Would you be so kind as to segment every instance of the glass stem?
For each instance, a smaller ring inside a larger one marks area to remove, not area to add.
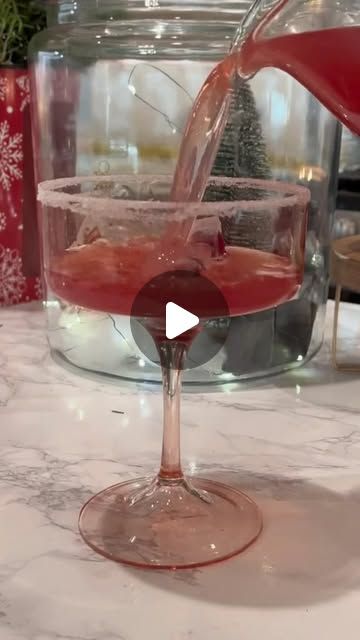
[[[162,370],[163,386],[163,438],[161,462],[160,470],[158,476],[159,480],[181,481],[183,478],[180,456],[180,405],[182,370],[183,364],[186,353],[186,347],[183,343],[168,341],[162,341],[158,346]]]

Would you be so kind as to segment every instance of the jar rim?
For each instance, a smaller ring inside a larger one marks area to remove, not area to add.
[[[63,43],[67,56],[84,60],[94,57],[94,47],[96,47],[96,58],[121,59],[125,56],[144,59],[148,61],[167,58],[171,60],[182,59],[192,59],[193,54],[203,60],[216,61],[228,53],[238,26],[236,22],[214,20],[202,22],[194,19],[177,21],[173,20],[161,20],[153,18],[149,18],[142,20],[118,20],[109,23],[89,22],[82,24],[78,22],[66,25],[66,38],[59,32],[60,41],[52,39],[57,50]]]

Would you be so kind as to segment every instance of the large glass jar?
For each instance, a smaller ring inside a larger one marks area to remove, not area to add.
[[[51,17],[59,22],[35,38],[30,50],[37,180],[92,174],[151,173],[171,175],[174,170],[183,128],[195,97],[211,68],[226,55],[236,29],[249,2],[213,2],[158,2],[154,0],[67,0],[63,2],[52,2]],[[185,382],[221,382],[280,371],[307,361],[321,346],[328,284],[328,250],[334,205],[340,142],[340,128],[332,116],[296,81],[279,70],[267,69],[259,73],[249,85],[239,85],[234,95],[230,116],[213,170],[216,175],[242,175],[291,181],[309,186],[312,196],[308,233],[305,278],[300,298],[270,311],[232,319],[228,339],[219,356],[202,367],[185,373]],[[46,303],[49,342],[53,351],[64,360],[87,370],[138,380],[160,380],[159,369],[139,352],[132,338],[128,319],[70,306],[48,291]],[[88,236],[96,230],[90,217],[88,228],[82,231]],[[213,340],[213,330],[207,338]]]

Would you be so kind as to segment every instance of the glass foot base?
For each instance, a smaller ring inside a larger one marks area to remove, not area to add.
[[[129,481],[109,487],[93,497],[84,505],[79,518],[80,533],[87,544],[101,555],[118,562],[145,568],[163,569],[192,568],[221,561],[239,553],[250,545],[261,533],[262,521],[259,509],[251,499],[236,489],[218,482],[192,477],[191,480],[173,481],[164,481],[157,478],[151,482],[145,479]]]

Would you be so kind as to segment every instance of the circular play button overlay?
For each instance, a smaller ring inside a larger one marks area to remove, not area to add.
[[[159,355],[154,341],[178,341],[190,346],[183,368],[188,369],[204,365],[216,356],[226,341],[230,322],[228,305],[220,289],[210,280],[199,273],[186,270],[175,270],[163,273],[150,280],[138,293],[132,305],[130,324],[133,338],[144,357],[154,363],[159,364]]]

